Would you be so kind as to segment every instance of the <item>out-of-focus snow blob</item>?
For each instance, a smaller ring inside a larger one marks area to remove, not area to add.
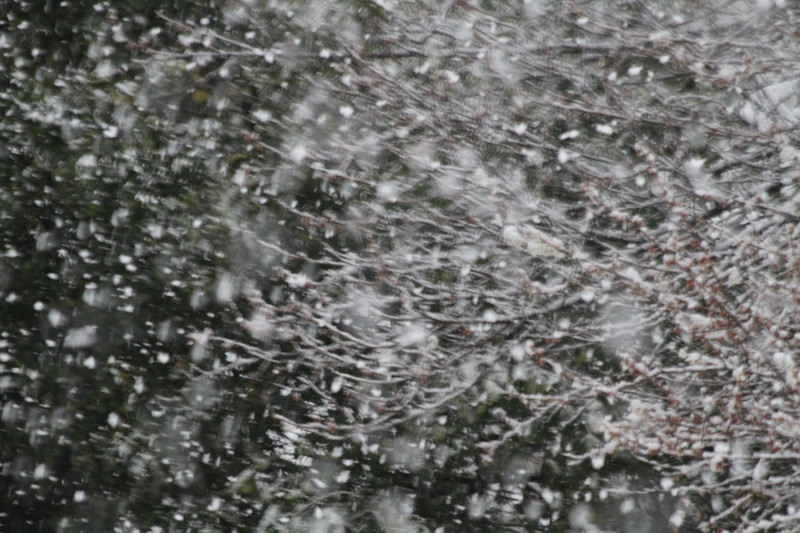
[[[384,202],[391,203],[395,203],[398,199],[398,188],[396,184],[392,183],[382,183],[377,186],[376,191],[378,199]]]
[[[67,333],[64,339],[63,345],[65,348],[76,349],[80,349],[87,348],[96,343],[96,337],[95,335],[97,327],[93,325],[70,329]]]
[[[300,163],[306,158],[307,154],[307,150],[303,144],[299,144],[292,148],[289,154],[289,158],[296,163]]]
[[[536,257],[551,257],[560,258],[565,256],[565,248],[563,242],[556,238],[546,234],[534,227],[529,225],[507,225],[503,230],[502,235],[503,239],[509,246],[523,250]]]
[[[206,328],[201,332],[194,332],[188,335],[189,339],[194,342],[191,352],[192,361],[196,363],[202,361],[206,356],[206,347],[213,333],[210,328]]]

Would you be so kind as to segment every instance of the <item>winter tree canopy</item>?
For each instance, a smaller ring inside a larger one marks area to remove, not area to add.
[[[551,1],[255,0],[151,2],[17,2],[7,5],[0,32],[0,525],[11,531],[222,531],[409,532],[494,531],[796,531],[800,526],[800,136],[800,8],[787,1]]]

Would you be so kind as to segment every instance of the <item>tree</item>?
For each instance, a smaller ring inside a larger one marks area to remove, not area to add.
[[[794,322],[797,135],[796,8],[783,3],[667,2],[657,12],[639,3],[351,2],[232,3],[139,16],[99,6],[84,58],[29,94],[21,83],[9,94],[16,122],[2,131],[16,158],[8,210],[27,222],[24,167],[41,169],[56,185],[36,181],[26,199],[51,202],[41,226],[18,243],[20,230],[8,232],[3,297],[20,310],[7,324],[3,462],[14,520],[32,500],[55,504],[63,528],[134,529],[382,531],[463,530],[670,530],[788,531],[797,527],[797,341]],[[60,275],[44,288],[19,289],[56,266]],[[53,143],[25,140],[38,127]],[[101,227],[88,245],[81,224]],[[85,196],[95,199],[85,214],[77,208]],[[71,458],[45,460],[55,449]]]

